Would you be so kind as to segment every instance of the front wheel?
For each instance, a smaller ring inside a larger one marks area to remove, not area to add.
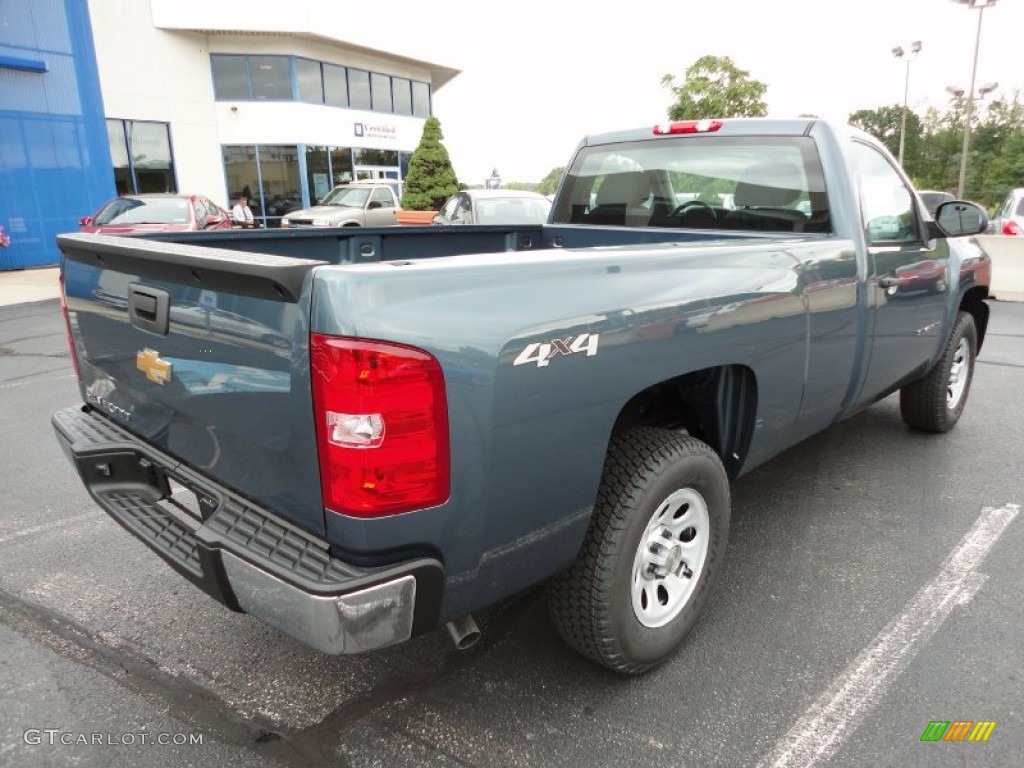
[[[960,310],[941,358],[925,376],[900,390],[900,410],[904,422],[914,429],[938,433],[945,432],[953,428],[959,419],[966,404],[973,376],[975,358],[977,353],[977,332],[973,316]]]
[[[576,562],[548,586],[548,601],[553,623],[564,640],[579,653],[616,672],[638,674],[668,659],[695,624],[722,570],[728,535],[730,504],[728,479],[719,458],[703,441],[664,430],[640,427],[617,436],[610,447],[590,527]]]

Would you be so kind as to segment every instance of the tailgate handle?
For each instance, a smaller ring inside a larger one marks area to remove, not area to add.
[[[162,335],[167,335],[169,330],[169,316],[170,296],[168,291],[151,287],[138,283],[131,283],[128,287],[128,303],[129,315],[131,323],[142,330]]]

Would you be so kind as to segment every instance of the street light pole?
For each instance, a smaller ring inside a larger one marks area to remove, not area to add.
[[[966,106],[964,134],[960,170],[957,191],[957,198],[963,200],[967,168],[969,144],[975,96],[975,85],[983,16],[984,9],[994,5],[998,0],[954,0],[961,4],[967,5],[971,8],[977,8],[979,12],[971,76]]]
[[[905,87],[902,111],[899,150],[898,162],[902,167],[904,160],[904,154],[909,86],[910,62],[920,53],[922,46],[921,41],[915,41],[911,44],[910,55],[906,55],[906,62]],[[901,45],[892,49],[893,55],[897,58],[904,58],[905,52]]]

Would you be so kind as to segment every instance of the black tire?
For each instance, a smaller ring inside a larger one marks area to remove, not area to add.
[[[967,401],[973,376],[978,345],[976,328],[973,316],[960,310],[942,355],[926,376],[904,387],[900,392],[900,411],[904,422],[914,429],[936,433],[943,433],[953,428],[959,420]]]
[[[568,645],[586,657],[618,673],[639,674],[663,662],[674,653],[695,624],[723,568],[730,517],[730,493],[728,479],[718,456],[701,440],[660,429],[637,428],[616,437],[610,447],[588,532],[575,564],[548,584],[548,605],[555,628]],[[663,557],[655,552],[670,553],[665,564],[654,565],[646,560]],[[657,538],[678,524],[677,538]],[[678,567],[678,571],[657,575],[655,571]]]

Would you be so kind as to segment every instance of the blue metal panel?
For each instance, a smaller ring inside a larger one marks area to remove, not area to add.
[[[11,239],[10,247],[0,250],[0,270],[57,264],[60,256],[54,240],[57,234],[78,229],[77,219],[93,213],[103,201],[115,195],[112,170],[87,0],[36,0],[32,3],[5,4],[5,27],[0,35],[4,55],[22,60],[44,60],[48,71],[0,68],[0,173],[5,181],[0,186],[0,222]]]

